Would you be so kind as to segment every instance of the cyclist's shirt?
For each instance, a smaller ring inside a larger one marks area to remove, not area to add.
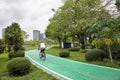
[[[40,43],[40,48],[43,48],[41,49],[45,48],[45,43]]]

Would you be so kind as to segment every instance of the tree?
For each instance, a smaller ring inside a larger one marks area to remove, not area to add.
[[[113,60],[112,51],[114,48],[115,47],[114,44],[116,44],[118,38],[118,42],[117,45],[119,42],[120,33],[119,35],[120,29],[120,19],[119,18],[115,19],[111,18],[104,18],[106,19],[102,19],[98,21],[97,21],[93,24],[91,33],[90,33],[92,37],[93,38],[97,38],[101,40],[99,41],[105,42],[105,45],[103,46],[107,46],[110,59],[112,64],[114,63]],[[99,43],[100,45],[100,42]]]
[[[70,32],[68,31],[68,27],[70,30],[69,25],[71,24],[70,20],[72,20],[68,17],[66,12],[61,11],[61,10],[60,8],[57,12],[56,10],[56,14],[53,16],[54,17],[50,19],[50,23],[47,28],[46,31],[46,36],[52,39],[54,39],[58,41],[60,45],[61,48],[61,42],[66,42],[68,39]]]
[[[62,7],[58,9],[53,17],[50,22],[50,24],[54,22],[54,20],[56,24],[53,26],[56,26],[56,29],[59,29],[57,30],[56,31],[60,31],[62,30],[62,32],[58,34],[63,36],[59,36],[59,38],[63,39],[61,40],[65,40],[66,34],[68,39],[70,37],[71,37],[74,44],[75,38],[75,36],[77,36],[77,40],[82,44],[82,48],[86,48],[86,41],[87,37],[91,37],[89,35],[89,30],[91,27],[92,22],[95,20],[99,20],[106,17],[110,17],[110,16],[107,10],[105,10],[105,7],[107,4],[104,6],[100,5],[102,4],[101,0],[96,0],[98,1],[94,0],[66,0],[66,1]],[[52,34],[53,32],[54,31],[56,30],[54,30],[53,29]],[[49,33],[51,33],[50,30]],[[59,32],[55,33],[57,34]]]
[[[21,29],[18,23],[14,22],[10,25],[6,27],[8,28],[5,29],[5,41],[9,47],[9,53],[11,48],[12,49],[15,51],[18,51],[22,46],[24,42]]]
[[[28,32],[26,32],[23,30],[22,29],[22,33],[24,40],[25,40],[29,38],[29,34],[26,33]]]
[[[66,27],[70,27],[72,29],[71,32],[73,34],[72,37],[73,35],[73,39],[76,34],[77,36],[78,41],[82,44],[82,46],[83,49],[86,48],[86,40],[88,36],[89,38],[89,30],[91,27],[91,25],[94,20],[98,20],[105,17],[110,17],[108,12],[109,11],[105,10],[105,8],[101,6],[101,2],[102,4],[101,0],[95,1],[97,0],[86,0],[88,1],[82,0],[67,0],[65,4],[61,9],[61,13],[62,12],[66,13],[66,16],[62,18],[64,19],[61,19],[65,21],[63,22],[68,21],[70,22],[67,24],[71,24]],[[68,32],[70,29],[67,28]],[[69,18],[68,20],[66,19]],[[64,28],[66,28],[65,26]]]

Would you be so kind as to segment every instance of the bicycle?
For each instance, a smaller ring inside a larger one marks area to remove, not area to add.
[[[41,50],[39,54],[40,59],[45,61],[46,60],[46,56],[45,52]]]

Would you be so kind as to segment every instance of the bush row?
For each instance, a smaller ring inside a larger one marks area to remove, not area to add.
[[[106,56],[106,55],[105,51],[98,49],[94,49],[92,50],[87,52],[86,56],[85,54],[85,59],[88,61],[98,61],[96,60],[102,61]]]
[[[70,56],[70,52],[66,51],[61,51],[59,54],[60,57],[69,57]]]
[[[18,51],[16,52],[12,52],[8,53],[9,60],[10,59],[18,57],[24,57],[25,56],[25,52],[23,51]]]
[[[88,51],[85,49],[80,49],[81,54],[82,53],[86,53]]]
[[[70,48],[67,50],[72,51],[79,51],[81,49],[79,48],[75,47],[77,48]]]

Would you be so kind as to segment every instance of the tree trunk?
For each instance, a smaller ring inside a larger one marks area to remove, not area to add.
[[[77,35],[78,38],[80,43],[82,44],[82,47],[80,48],[85,49],[85,45],[84,34],[80,33],[82,34]]]
[[[62,39],[58,38],[57,37],[59,44],[60,49],[62,47],[61,44],[61,40]]]
[[[59,47],[62,48],[60,39],[59,42]]]
[[[81,41],[82,47],[80,48],[85,49],[85,44],[84,39]]]
[[[73,35],[72,39],[73,47],[76,47],[74,46],[75,44],[75,37]]]
[[[114,64],[112,56],[111,50],[110,46],[108,46],[109,54],[110,59],[112,64]]]

